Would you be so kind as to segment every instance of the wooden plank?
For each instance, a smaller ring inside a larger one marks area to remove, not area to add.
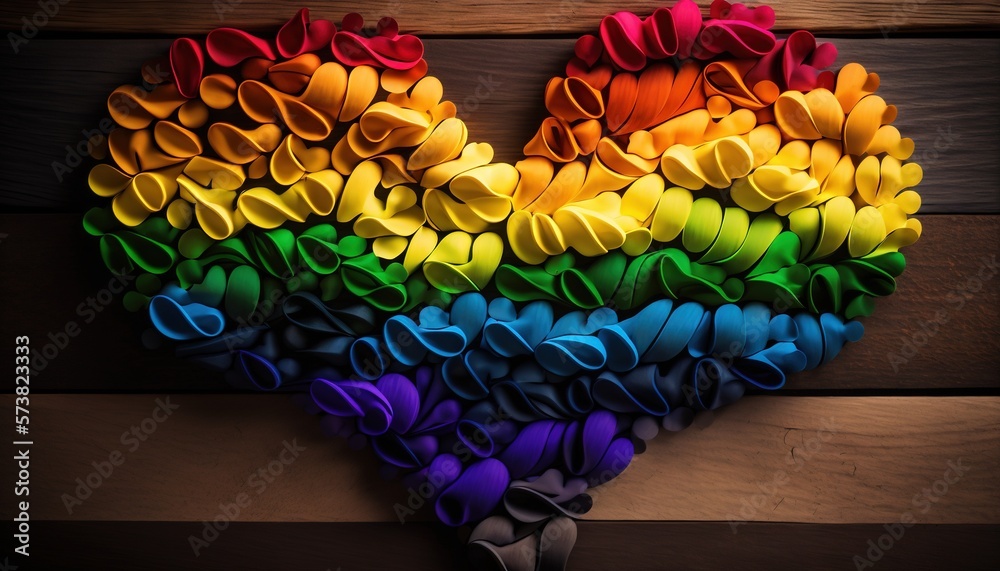
[[[983,111],[1000,107],[1000,39],[839,39],[841,62],[858,61],[883,76],[882,96],[900,108],[898,128],[917,142],[916,156],[927,174],[920,188],[926,213],[1000,213],[1000,165],[994,160],[1000,153],[1000,116]],[[53,164],[72,165],[75,157],[66,149],[86,142],[83,132],[98,129],[106,115],[106,95],[118,85],[138,81],[138,68],[146,59],[165,53],[169,40],[37,40],[17,55],[0,50],[0,82],[19,87],[0,93],[0,104],[5,111],[0,120],[0,153],[6,164],[0,172],[0,206],[80,211],[91,198],[85,181],[90,161],[67,172]],[[572,40],[526,40],[436,39],[427,41],[427,57],[432,70],[446,85],[446,96],[456,102],[474,140],[490,142],[496,148],[498,160],[516,161],[546,112],[542,103],[543,87],[551,76],[561,74],[573,44]]]
[[[995,266],[1000,246],[1000,216],[921,216],[925,231],[919,243],[905,250],[909,266],[900,279],[898,292],[877,302],[876,313],[865,321],[867,332],[862,342],[848,346],[837,360],[817,370],[793,376],[786,390],[805,392],[890,390],[906,392],[971,390],[1000,387],[996,372],[1000,367],[1000,277]],[[0,215],[0,232],[8,235],[0,246],[0,266],[16,273],[0,282],[0,299],[4,300],[0,338],[29,334],[38,355],[35,391],[149,391],[228,390],[220,376],[176,360],[168,350],[148,351],[140,345],[140,319],[123,311],[118,295],[99,313],[78,313],[79,305],[108,287],[111,277],[98,259],[96,240],[82,233],[79,215]],[[61,348],[55,345],[71,322],[81,331]]]
[[[188,546],[188,537],[201,531],[198,522],[64,522],[43,521],[32,523],[32,562],[47,569],[140,567],[152,571],[183,569],[406,569],[469,570],[458,533],[441,525],[415,522],[405,526],[389,523],[233,523],[196,556]],[[722,569],[739,560],[741,569],[799,570],[805,567],[818,571],[856,568],[853,556],[867,558],[868,540],[876,541],[886,532],[882,525],[841,525],[762,523],[750,524],[734,536],[726,523],[623,522],[580,522],[578,540],[567,567],[573,571],[602,571],[626,566],[631,569]],[[941,569],[994,570],[1000,553],[1000,525],[914,525],[876,562],[879,570]]]
[[[910,513],[921,524],[1000,524],[1000,397],[821,397],[777,398],[749,397],[684,431],[655,439],[619,479],[591,491],[596,503],[587,520],[665,520],[730,522],[740,533],[744,522],[881,523],[898,521]],[[366,451],[352,454],[342,441],[322,436],[318,420],[300,411],[288,396],[276,395],[35,395],[32,399],[31,435],[39,452],[31,464],[33,520],[207,521],[246,493],[239,521],[398,521],[393,505],[407,502],[407,493],[398,483],[377,478],[375,457]],[[429,506],[420,507],[405,521],[422,521],[433,517]],[[157,399],[175,409],[153,422]],[[0,412],[9,419],[14,397],[5,394]],[[145,426],[146,441],[138,442],[127,431]],[[290,443],[297,454],[277,462]],[[105,478],[95,470],[108,471],[110,459],[119,462]]]
[[[626,5],[609,0],[558,0],[550,3],[537,0],[513,0],[502,3],[485,3],[472,0],[456,0],[445,7],[433,0],[384,0],[376,2],[299,0],[294,6],[257,0],[217,0],[209,3],[198,0],[159,1],[95,0],[72,2],[61,0],[59,10],[44,26],[44,31],[59,30],[136,33],[200,34],[221,26],[232,26],[264,32],[275,29],[287,20],[297,7],[310,7],[314,18],[324,17],[338,22],[345,13],[360,11],[371,24],[385,16],[397,17],[403,29],[426,35],[459,34],[525,34],[580,33],[595,30],[603,16],[624,9],[646,16],[656,7],[673,5],[667,1],[631,1]],[[1000,24],[1000,9],[995,2],[972,0],[950,0],[932,3],[921,0],[905,3],[883,0],[854,1],[810,0],[792,2],[772,1],[762,3],[773,6],[777,13],[776,29],[789,30],[802,28],[817,31],[838,31],[890,33],[963,29],[996,29]],[[39,9],[38,0],[11,0],[0,6],[0,28],[17,30],[23,26],[22,17],[32,18]],[[709,1],[698,1],[706,15]]]

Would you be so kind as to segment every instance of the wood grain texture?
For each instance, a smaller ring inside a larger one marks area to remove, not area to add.
[[[544,114],[540,93],[549,76],[561,73],[572,39],[496,39],[504,35],[565,35],[596,31],[601,16],[623,8],[645,14],[664,2],[588,0],[513,0],[509,2],[414,0],[266,2],[262,0],[53,0],[63,4],[29,43],[0,48],[0,212],[37,210],[70,214],[0,215],[0,339],[27,333],[39,345],[72,322],[82,329],[32,383],[32,559],[10,558],[23,569],[467,569],[461,535],[437,522],[425,506],[404,526],[396,521],[391,505],[407,499],[399,484],[380,479],[370,451],[354,452],[321,434],[318,423],[282,395],[232,395],[216,376],[139,346],[140,329],[115,298],[90,322],[76,312],[79,304],[109,286],[93,241],[80,230],[79,213],[91,203],[86,186],[87,161],[59,180],[52,169],[108,115],[103,101],[114,86],[135,81],[141,61],[164,53],[173,35],[204,33],[223,24],[271,34],[300,4],[331,20],[360,9],[370,24],[383,15],[397,16],[405,30],[427,36],[427,58],[477,140],[491,142],[501,160],[514,161]],[[661,435],[621,478],[596,491],[597,506],[580,528],[569,569],[576,571],[616,569],[852,569],[889,524],[912,510],[918,522],[876,562],[876,569],[996,569],[1000,560],[1000,304],[1000,276],[974,281],[992,270],[1000,243],[1000,216],[922,216],[926,235],[907,254],[909,265],[896,295],[880,302],[862,343],[848,347],[835,364],[793,379],[788,388],[798,394],[889,394],[923,396],[750,397],[675,435]],[[917,159],[925,168],[923,213],[1000,213],[1000,115],[1000,39],[968,36],[1000,29],[1000,3],[995,0],[775,0],[779,29],[867,35],[867,39],[837,39],[841,63],[854,60],[883,75],[882,95],[900,107],[899,129],[917,141]],[[187,538],[243,491],[253,501],[200,557],[192,553]],[[69,515],[62,501],[116,449],[125,460]],[[170,391],[220,391],[216,394],[174,393],[170,401],[181,406],[144,441],[121,440],[124,432],[143,423]],[[17,34],[39,11],[39,0],[7,0],[0,5],[0,28]],[[249,477],[274,461],[290,439],[306,449],[263,489]],[[914,497],[942,482],[949,462],[959,461],[970,470],[934,503],[914,505]],[[957,33],[962,39],[898,37],[912,32]],[[0,395],[0,416],[10,418],[14,396]],[[11,533],[11,503],[2,502],[3,533]],[[106,39],[108,34],[164,35],[157,39]],[[927,326],[944,303],[946,323]],[[141,394],[37,394],[74,391]],[[3,483],[9,491],[14,475],[6,469]]]
[[[596,504],[586,519],[713,521],[749,521],[832,523],[877,523],[897,521],[909,511],[920,524],[1000,524],[1000,397],[803,397],[782,399],[749,397],[677,434],[661,434],[619,479],[591,490]],[[393,505],[409,501],[401,485],[376,477],[374,456],[367,450],[351,455],[342,441],[323,437],[317,418],[307,416],[285,395],[41,395],[32,399],[32,436],[46,451],[32,462],[32,518],[41,520],[208,521],[244,493],[251,499],[241,511],[240,521],[398,521]],[[145,441],[134,443],[122,434],[153,416],[152,410],[167,399],[178,408],[151,430]],[[87,476],[119,450],[124,459],[108,477]],[[92,494],[70,510],[63,501],[89,478]],[[302,450],[286,464],[276,464],[287,442]],[[415,505],[416,512],[406,522],[433,518],[431,507]],[[12,414],[13,397],[4,395],[0,414]],[[963,475],[947,471],[957,465]]]
[[[882,75],[882,95],[901,110],[896,126],[917,144],[915,158],[925,169],[925,179],[919,187],[925,213],[1000,213],[1000,164],[995,160],[1000,154],[1000,116],[990,110],[1000,108],[1000,39],[837,39],[841,62],[857,61]],[[0,156],[5,163],[0,171],[0,206],[57,210],[81,210],[91,198],[86,181],[91,161],[56,175],[54,163],[73,165],[67,146],[87,145],[84,133],[96,130],[107,116],[106,97],[118,85],[138,81],[138,67],[149,58],[166,53],[170,40],[38,40],[16,55],[0,50],[0,82],[18,87],[0,92]],[[573,40],[530,40],[434,39],[426,41],[431,72],[442,80],[447,98],[455,101],[470,130],[470,140],[489,142],[496,148],[497,160],[514,162],[546,113],[542,99],[543,87],[551,76],[561,74],[572,49]]]
[[[673,1],[630,1],[625,3],[608,0],[513,0],[501,3],[486,3],[474,0],[455,0],[444,5],[436,0],[377,0],[372,2],[300,0],[292,4],[252,0],[178,0],[89,0],[68,2],[59,0],[65,4],[43,29],[141,33],[200,34],[223,25],[265,32],[283,24],[299,6],[311,8],[314,19],[322,17],[337,21],[348,12],[361,12],[370,24],[385,16],[396,17],[403,29],[426,36],[454,34],[527,34],[580,33],[596,29],[602,16],[626,9],[644,16],[659,6],[671,6]],[[777,15],[776,30],[806,29],[820,31],[897,33],[915,31],[939,31],[957,29],[995,29],[1000,27],[1000,7],[993,1],[963,0],[897,2],[892,0],[770,0],[767,4],[775,8]],[[9,0],[0,6],[0,29],[19,29],[23,24],[21,18],[26,16],[30,19],[39,9],[37,0]],[[709,1],[698,1],[706,15]]]
[[[786,389],[799,391],[836,390],[864,394],[866,390],[923,391],[930,389],[945,391],[999,388],[1000,382],[995,372],[1000,369],[1000,274],[996,259],[1000,251],[1000,216],[957,216],[923,215],[924,235],[918,243],[905,250],[908,266],[894,295],[878,300],[875,314],[865,320],[866,334],[860,343],[849,345],[835,361],[819,369],[793,376]],[[37,348],[35,391],[227,391],[218,375],[176,360],[168,350],[149,351],[140,346],[140,320],[121,309],[121,296],[113,296],[100,313],[78,312],[82,303],[106,289],[112,279],[99,260],[96,240],[82,232],[79,215],[71,214],[0,215],[0,233],[8,234],[0,247],[0,267],[17,270],[17,278],[0,280],[0,297],[4,318],[0,323],[0,338],[28,334]],[[71,321],[79,327],[79,333],[60,350],[54,344]],[[25,302],[27,292],[35,302]]]
[[[195,555],[188,547],[188,537],[199,532],[199,524],[191,522],[64,522],[45,521],[34,523],[38,545],[31,561],[47,569],[81,569],[141,568],[151,571],[256,569],[381,570],[394,569],[452,571],[472,569],[457,555],[463,550],[456,533],[440,524],[414,522],[404,526],[393,523],[232,523],[215,542]],[[584,521],[578,524],[578,542],[568,563],[572,571],[692,569],[723,569],[738,561],[738,569],[839,571],[856,568],[853,556],[865,557],[869,540],[876,541],[886,530],[879,524],[857,525],[750,523],[734,535],[727,523],[611,522]],[[993,570],[1000,555],[1000,525],[919,525],[910,528],[877,563],[877,570],[946,569]]]

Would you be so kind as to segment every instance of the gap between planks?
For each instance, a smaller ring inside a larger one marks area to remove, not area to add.
[[[895,125],[916,143],[914,158],[924,168],[925,177],[918,189],[923,198],[923,213],[1000,213],[1000,166],[995,159],[1000,153],[1000,115],[984,111],[1000,108],[1000,39],[887,39],[837,39],[840,65],[854,60],[882,76],[880,95],[900,109]],[[138,82],[138,71],[144,60],[167,53],[170,40],[37,40],[25,47],[19,56],[0,49],[0,83],[19,86],[0,93],[0,105],[5,111],[0,129],[0,152],[7,164],[0,172],[0,206],[82,210],[91,197],[86,185],[89,163],[56,176],[54,164],[69,164],[67,148],[86,140],[81,131],[99,129],[108,94],[118,85]],[[431,39],[426,42],[430,70],[445,86],[445,97],[454,101],[470,130],[470,141],[489,142],[496,149],[496,160],[514,162],[523,157],[521,150],[547,113],[543,103],[544,86],[550,77],[563,74],[565,63],[572,51],[573,40],[457,39]]]
[[[603,520],[743,521],[841,523],[897,522],[908,511],[922,524],[1000,524],[1000,397],[807,397],[784,399],[751,397],[713,413],[681,433],[659,435],[619,478],[592,490],[596,504],[586,519]],[[32,520],[117,520],[208,521],[243,492],[252,499],[240,515],[242,521],[397,521],[395,504],[409,501],[399,482],[379,479],[371,450],[352,452],[342,440],[322,436],[318,419],[301,411],[288,395],[35,395],[32,401],[32,437],[43,451],[32,463]],[[86,496],[86,489],[75,490],[116,450],[124,459],[107,478],[91,477],[92,495],[66,508],[66,498]],[[162,402],[174,408],[141,442],[124,433],[144,422]],[[277,460],[290,444],[298,455],[270,471],[279,474],[265,484],[258,472]],[[418,506],[407,522],[433,518],[431,506]],[[0,413],[13,413],[13,396],[3,395]]]
[[[160,522],[42,521],[33,523],[32,561],[48,569],[141,567],[150,571],[172,571],[176,569],[353,569],[469,570],[462,539],[469,531],[427,522],[397,523],[287,523],[233,522],[207,547],[195,554],[188,539],[204,530],[202,522]],[[886,531],[882,525],[752,523],[733,534],[729,525],[721,522],[605,522],[583,521],[578,523],[578,539],[568,563],[568,571],[604,571],[625,566],[629,569],[724,569],[739,561],[739,568],[800,571],[804,567],[814,571],[856,569],[855,556],[867,558],[868,540],[877,541]],[[889,552],[872,551],[880,570],[944,569],[993,570],[1000,555],[1000,525],[927,525],[917,524],[892,543]],[[73,566],[68,565],[67,554],[72,554]],[[372,548],[390,544],[391,549]]]
[[[256,0],[221,0],[214,2],[195,0],[154,1],[114,0],[89,0],[85,2],[60,2],[59,11],[49,18],[43,29],[122,33],[203,34],[217,27],[227,26],[253,30],[263,33],[274,30],[290,18],[298,7],[310,7],[312,19],[324,18],[338,22],[347,13],[360,12],[370,26],[384,16],[396,17],[402,30],[424,36],[447,34],[558,34],[594,32],[605,15],[625,9],[644,17],[660,6],[671,7],[674,1],[550,0],[512,0],[490,3],[473,0],[453,0],[444,7],[436,0],[386,0],[378,2],[300,0],[292,5]],[[888,35],[916,31],[969,30],[990,30],[1000,28],[1000,7],[996,3],[977,0],[914,1],[901,3],[893,0],[797,0],[793,2],[771,1],[761,3],[772,6],[776,13],[776,30],[806,29],[816,32],[868,32]],[[23,17],[31,18],[40,9],[37,0],[8,0],[0,6],[0,29],[20,29]],[[704,15],[708,15],[709,0],[698,0]]]
[[[874,315],[865,319],[866,335],[860,342],[848,345],[836,360],[819,369],[792,376],[786,388],[800,391],[821,390],[855,391],[876,390],[920,391],[1000,388],[1000,280],[996,259],[1000,251],[1000,216],[920,216],[925,231],[920,241],[904,250],[908,264],[893,295],[877,301]],[[99,259],[96,240],[82,231],[78,214],[0,215],[0,233],[8,234],[0,248],[0,266],[18,271],[0,282],[0,299],[6,300],[0,325],[0,336],[29,335],[40,350],[72,322],[79,331],[54,358],[38,360],[33,391],[223,391],[229,389],[217,374],[176,359],[169,350],[147,351],[140,344],[140,319],[124,311],[118,296],[100,313],[78,313],[79,305],[108,286],[112,278]]]

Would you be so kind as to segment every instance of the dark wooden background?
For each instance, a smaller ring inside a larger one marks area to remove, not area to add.
[[[32,380],[31,559],[0,552],[23,569],[462,569],[461,534],[434,523],[426,506],[401,526],[392,507],[408,498],[397,483],[380,479],[370,455],[323,436],[315,418],[306,415],[285,395],[233,394],[216,376],[178,364],[166,351],[145,351],[118,297],[89,321],[76,308],[108,285],[110,277],[100,266],[95,241],[82,232],[79,216],[92,202],[85,184],[89,161],[58,180],[52,167],[106,118],[105,97],[118,84],[136,82],[142,61],[165,52],[171,38],[227,25],[271,33],[301,5],[332,21],[358,10],[371,22],[387,14],[426,39],[428,61],[477,140],[493,143],[500,160],[514,161],[544,114],[541,95],[546,79],[561,72],[577,34],[595,30],[602,15],[624,9],[646,14],[661,3],[566,0],[330,2],[70,0],[25,44],[0,46],[0,328],[3,350],[12,356],[15,335],[28,335],[36,352],[72,322],[80,330]],[[995,1],[774,0],[780,31],[809,28],[837,41],[843,63],[856,60],[882,76],[882,95],[901,109],[897,126],[917,143],[916,158],[924,168],[923,239],[905,251],[909,265],[894,296],[878,302],[864,339],[821,370],[796,376],[780,394],[753,396],[677,435],[661,436],[617,481],[597,491],[595,508],[580,526],[580,540],[570,562],[573,570],[627,569],[851,569],[903,514],[958,460],[970,470],[931,505],[874,565],[876,569],[996,568],[1000,555],[1000,278],[996,257],[1000,250],[1000,5]],[[253,498],[234,523],[196,557],[187,541],[242,492]],[[126,460],[69,514],[62,499],[116,449]],[[133,451],[120,437],[166,397],[179,408]],[[307,449],[260,493],[248,479],[293,440]],[[34,0],[6,0],[0,7],[0,27],[8,39],[41,9]],[[2,505],[5,522],[13,518],[13,469],[5,466]],[[0,402],[3,427],[14,413],[13,370]],[[474,94],[481,83],[494,87],[478,99]]]

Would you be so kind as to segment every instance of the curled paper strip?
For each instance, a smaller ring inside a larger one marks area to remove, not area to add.
[[[242,83],[218,73],[202,78],[200,93],[210,108],[228,106],[237,98],[244,112],[263,124],[252,131],[217,122],[208,126],[208,144],[218,157],[203,156],[204,141],[194,132],[168,119],[203,75],[198,42],[179,39],[172,49],[174,83],[160,84],[138,102],[145,113],[121,115],[122,124],[138,130],[113,137],[111,149],[117,165],[98,165],[89,178],[95,193],[113,198],[113,213],[132,228],[160,210],[173,226],[186,229],[195,221],[210,238],[224,240],[248,226],[267,228],[333,214],[360,236],[375,240],[372,251],[383,260],[402,263],[409,276],[421,268],[429,285],[450,294],[485,288],[506,250],[494,231],[504,225],[512,252],[527,264],[540,264],[571,249],[591,258],[619,250],[640,257],[656,242],[669,242],[683,232],[682,251],[708,250],[697,262],[732,262],[762,248],[760,239],[736,245],[740,232],[775,227],[766,213],[745,223],[741,213],[775,209],[785,230],[800,235],[799,262],[818,262],[848,242],[850,258],[881,257],[917,240],[920,223],[907,217],[919,209],[919,197],[909,189],[921,180],[920,167],[904,163],[913,146],[890,125],[896,110],[874,94],[879,80],[854,63],[836,74],[824,70],[836,52],[803,31],[779,42],[760,59],[686,61],[677,68],[664,63],[644,63],[636,75],[623,68],[606,86],[593,86],[580,74],[551,80],[544,98],[557,129],[526,147],[532,156],[514,166],[493,163],[490,145],[468,142],[465,124],[454,116],[454,105],[442,100],[442,85],[418,69],[408,79],[360,62],[348,72],[339,61],[324,62],[308,51],[328,41],[332,26],[301,11],[281,30],[275,43],[229,29],[212,32],[205,48],[217,63],[241,64]],[[728,54],[741,55],[773,21],[773,12],[717,2],[705,23],[691,1],[684,1],[641,22],[624,12],[604,20],[602,37],[578,42],[577,60],[597,67],[606,48],[614,61],[630,59],[621,41],[628,36],[654,59],[680,54],[719,53],[715,40],[727,43]],[[820,280],[796,267],[791,306],[862,316],[871,310],[871,292],[890,292],[893,275],[885,260],[831,267]],[[693,190],[731,187],[732,206],[716,230],[710,199],[690,197]],[[415,45],[391,23],[382,22],[373,45]],[[309,141],[322,141],[339,121],[352,123],[329,157]],[[859,270],[891,285],[857,288]],[[285,188],[278,191],[249,182],[268,174]],[[361,21],[351,16],[337,36],[354,37]],[[603,125],[629,139],[627,145],[600,134]],[[385,101],[371,101],[380,82],[391,92]],[[741,299],[732,285],[714,303]],[[271,108],[292,132],[281,139]],[[108,104],[116,103],[130,92],[118,89]],[[561,148],[545,137],[560,130]],[[382,307],[406,307],[409,298]],[[573,158],[592,153],[589,165]],[[686,227],[688,218],[706,226]],[[691,294],[708,303],[711,296]]]
[[[218,28],[203,38],[178,38],[168,49],[169,77],[116,88],[106,101],[117,128],[108,137],[108,157],[89,172],[88,187],[106,203],[86,213],[83,228],[98,240],[102,262],[114,273],[138,275],[123,304],[150,320],[146,341],[170,340],[181,357],[218,371],[239,390],[295,391],[329,434],[346,437],[352,447],[371,445],[386,474],[422,491],[437,518],[450,526],[474,525],[468,551],[477,569],[564,569],[577,534],[575,523],[593,504],[588,490],[620,475],[657,432],[685,429],[697,414],[733,403],[749,391],[778,390],[791,374],[825,365],[864,332],[854,318],[872,314],[875,298],[891,294],[906,264],[901,250],[918,240],[921,167],[911,161],[915,146],[893,126],[898,110],[878,94],[879,77],[854,62],[835,69],[836,48],[801,30],[776,39],[773,9],[714,0],[706,13],[689,0],[641,16],[623,11],[603,18],[594,33],[579,38],[563,75],[551,78],[540,95],[546,114],[515,165],[495,161],[491,144],[475,141],[440,81],[429,74],[422,42],[385,17],[368,31],[360,14],[348,14],[338,25],[302,9],[273,34]]]
[[[832,264],[819,262],[803,264],[802,238],[790,231],[778,232],[776,227],[767,228],[768,220],[761,218],[747,229],[753,232],[739,250],[713,262],[694,261],[680,248],[665,248],[630,258],[619,252],[609,253],[582,269],[574,267],[575,258],[569,253],[550,259],[544,266],[520,266],[505,264],[497,270],[496,287],[505,297],[517,301],[549,300],[580,309],[594,309],[609,303],[621,310],[636,308],[659,296],[681,299],[692,299],[711,306],[744,301],[772,302],[780,309],[805,308],[815,313],[832,312],[851,318],[872,314],[874,297],[890,295],[895,289],[895,279],[903,272],[905,261],[900,253],[882,250],[873,255]],[[770,233],[777,233],[773,241],[754,243],[754,239]]]
[[[333,306],[310,293],[300,291],[287,296],[281,304],[281,319],[270,321],[287,369],[307,374],[333,366],[336,374],[373,381],[393,372],[410,372],[426,363],[437,363],[433,369],[449,392],[462,401],[492,400],[514,420],[569,419],[589,413],[596,405],[611,411],[666,416],[681,408],[708,410],[740,398],[744,382],[769,391],[783,387],[788,374],[815,367],[834,358],[846,342],[860,339],[863,328],[859,322],[846,322],[832,314],[775,314],[763,304],[724,305],[712,311],[695,302],[653,301],[632,317],[620,320],[614,311],[606,308],[590,313],[570,312],[557,319],[549,302],[535,301],[518,311],[506,297],[488,303],[478,292],[458,296],[449,313],[433,305],[423,308],[417,321],[405,316],[392,316],[381,325],[367,305]],[[152,324],[163,336],[177,340],[204,340],[221,335],[226,316],[214,307],[224,297],[226,313],[241,315],[240,322],[253,319],[254,302],[224,284],[221,274],[218,287],[205,285],[186,291],[171,284],[148,302]],[[265,380],[250,379],[250,384],[263,386],[305,382],[309,379],[268,380],[281,368],[272,358],[244,347],[243,355],[265,365]],[[472,413],[458,425],[458,439],[484,435],[481,415],[490,410]],[[472,450],[495,452],[510,441],[507,435],[487,435]]]

